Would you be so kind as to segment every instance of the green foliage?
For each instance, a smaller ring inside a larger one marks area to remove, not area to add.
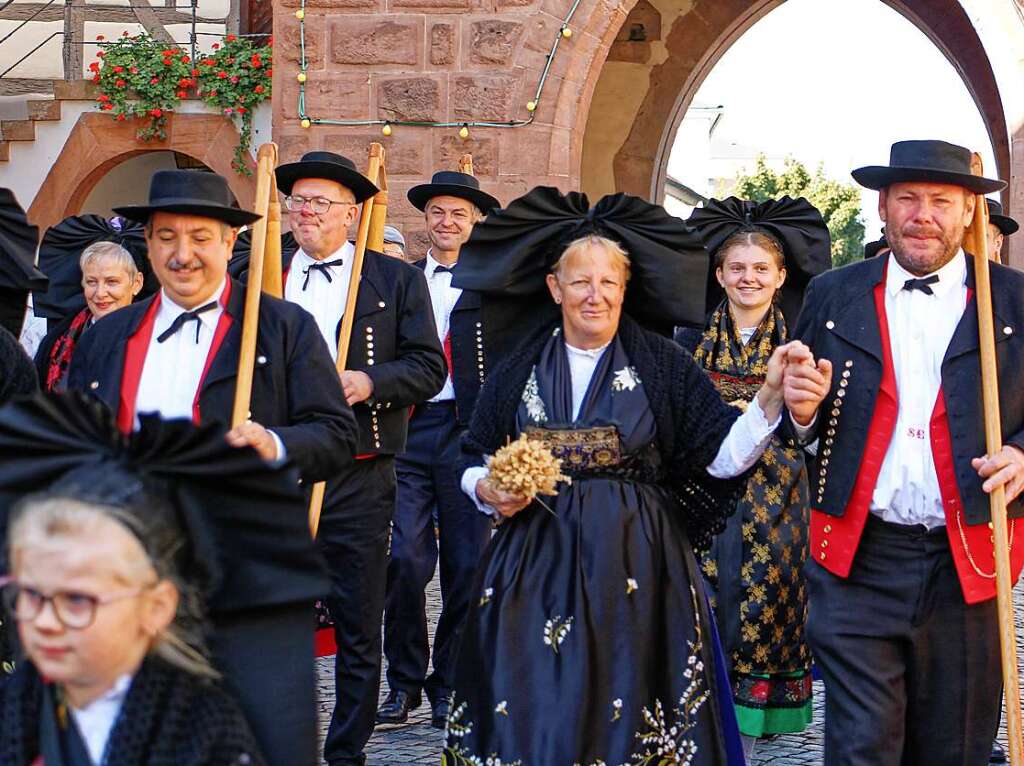
[[[96,37],[102,48],[89,68],[100,91],[97,101],[98,107],[119,121],[138,120],[136,135],[140,141],[165,140],[168,115],[194,90],[194,94],[223,113],[227,119],[240,119],[240,141],[231,165],[239,174],[251,174],[246,161],[252,137],[252,109],[270,97],[272,72],[272,39],[265,44],[230,34],[213,46],[213,53],[194,63],[181,48],[156,41],[144,33],[134,36],[125,34],[112,42],[105,42],[102,36]]]
[[[840,266],[862,258],[865,229],[861,215],[859,187],[827,178],[820,164],[813,176],[803,164],[792,158],[786,158],[782,173],[768,167],[764,155],[758,155],[753,173],[737,177],[731,193],[740,198],[761,201],[787,195],[793,197],[805,197],[820,211],[831,235],[833,265]]]

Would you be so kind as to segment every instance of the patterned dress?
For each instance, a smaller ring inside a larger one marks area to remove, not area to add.
[[[443,762],[447,766],[596,766],[689,764],[714,765],[727,763],[714,669],[714,638],[707,606],[700,591],[700,573],[678,507],[664,484],[664,464],[656,446],[656,425],[642,381],[617,338],[601,357],[575,421],[572,416],[571,383],[564,343],[557,333],[548,341],[521,394],[513,439],[522,431],[547,443],[573,479],[542,507],[537,502],[500,526],[481,563],[477,593],[468,616],[457,669]]]
[[[812,687],[810,654],[804,638],[807,604],[802,570],[807,557],[809,512],[807,476],[802,450],[786,447],[776,435],[755,467],[736,511],[701,562],[711,589],[713,603],[725,651],[731,660],[731,675],[740,731],[749,736],[802,731],[810,722]],[[695,361],[706,369],[725,401],[744,409],[764,381],[768,360],[776,347],[786,342],[786,323],[777,307],[770,310],[745,344],[725,301],[715,311],[694,354]]]

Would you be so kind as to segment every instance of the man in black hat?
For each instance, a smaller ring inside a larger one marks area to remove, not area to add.
[[[0,404],[13,396],[34,393],[38,387],[37,377],[32,362],[18,342],[26,311],[29,290],[46,288],[48,279],[35,265],[38,228],[30,224],[23,210],[9,189],[0,188]]]
[[[189,418],[197,422],[219,422],[229,428],[236,387],[246,288],[226,275],[238,227],[259,217],[233,206],[226,179],[216,174],[176,170],[156,172],[151,181],[149,204],[117,208],[116,213],[144,223],[150,263],[162,287],[158,294],[105,317],[78,344],[69,375],[69,389],[89,392],[111,407],[123,432],[132,431],[140,413],[155,412],[166,418]],[[225,595],[211,603],[215,624],[214,648],[220,669],[238,698],[270,763],[311,764],[315,761],[316,721],[311,605],[321,591],[307,579],[277,578]],[[326,347],[311,316],[289,303],[263,295],[260,306],[250,420],[226,433],[230,445],[252,447],[267,461],[292,460],[307,484],[335,475],[354,458],[355,426]]]
[[[990,199],[986,199],[989,214],[988,235],[988,245],[990,257],[1000,257],[1005,237],[1014,234],[1019,228],[1018,222],[1014,219],[1003,214],[1002,204],[998,201]]]
[[[452,287],[452,270],[477,221],[500,203],[482,190],[475,176],[458,172],[437,172],[430,183],[416,186],[408,191],[409,202],[424,213],[430,247],[425,258],[415,264],[426,276],[437,331],[448,365],[448,376],[440,392],[416,408],[410,421],[407,450],[397,460],[398,490],[388,573],[384,647],[388,662],[389,695],[376,714],[378,724],[405,723],[409,711],[419,706],[424,689],[432,707],[432,726],[445,728],[460,629],[468,606],[476,564],[490,536],[491,523],[460,489],[458,470],[460,437],[468,425],[485,372],[480,294]],[[429,651],[424,591],[433,575],[439,556],[443,606],[433,645],[433,673],[427,677]],[[434,520],[435,508],[437,513],[437,535]]]
[[[891,252],[819,276],[811,282],[795,334],[819,359],[790,360],[785,391],[795,439],[814,445],[817,460],[809,466],[811,489],[811,562],[805,570],[810,602],[807,636],[826,687],[825,763],[847,766],[985,764],[999,719],[1001,678],[988,492],[1004,485],[1011,519],[1024,515],[1024,393],[1018,385],[1001,388],[1003,450],[986,457],[979,369],[977,309],[974,296],[974,257],[961,249],[965,231],[973,217],[976,195],[1000,190],[1005,183],[971,175],[969,150],[940,141],[904,141],[892,146],[890,165],[861,168],[852,173],[860,184],[879,191],[879,212]],[[1010,382],[1024,376],[1024,274],[992,263],[992,296],[1000,374]],[[1024,525],[1011,520],[1011,560],[1015,578],[1024,563]]]
[[[405,450],[409,408],[434,396],[444,383],[445,366],[423,273],[405,262],[368,250],[363,262],[350,345],[341,380],[348,403],[354,408],[359,428],[358,459],[330,477],[317,537],[331,572],[332,585],[327,604],[336,627],[335,708],[324,746],[324,759],[332,766],[365,763],[363,750],[373,730],[380,681],[381,635],[387,568],[387,542],[395,505],[395,455]],[[337,355],[340,329],[352,273],[354,247],[347,232],[359,215],[358,204],[378,191],[346,157],[318,150],[277,169],[278,186],[284,195],[291,228],[301,249],[285,262],[285,298],[312,312],[333,356]]]

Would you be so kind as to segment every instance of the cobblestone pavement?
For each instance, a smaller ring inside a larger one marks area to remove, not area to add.
[[[409,723],[399,726],[376,729],[367,749],[368,766],[417,766],[424,764],[439,765],[443,734],[429,726],[429,705],[425,704],[411,715]],[[749,766],[816,766],[822,763],[823,736],[822,731],[824,692],[820,682],[815,684],[814,721],[808,729],[798,735],[781,735],[769,741],[758,742]],[[325,658],[319,661],[318,672],[320,698],[321,738],[326,731],[333,702],[333,658]],[[428,617],[432,636],[440,606],[440,598],[435,577],[428,590]],[[1017,606],[1016,623],[1019,648],[1024,645],[1024,584],[1015,591],[1015,601]],[[382,678],[381,700],[387,694],[386,683]],[[1000,738],[1005,740],[1005,732],[1001,731]]]

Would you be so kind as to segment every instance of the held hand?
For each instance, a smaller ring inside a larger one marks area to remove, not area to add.
[[[826,359],[815,361],[809,349],[801,343],[801,347],[789,353],[783,384],[785,403],[795,421],[804,427],[812,422],[820,404],[827,395],[831,387],[832,371],[832,363]]]
[[[1016,498],[1024,487],[1024,453],[1014,445],[1004,445],[996,455],[972,459],[972,465],[984,481],[982,488],[986,493],[990,493],[1000,486],[1005,486],[1006,502],[1010,502]]]
[[[758,393],[758,402],[768,421],[773,422],[779,416],[784,399],[784,377],[790,356],[803,350],[809,353],[807,348],[801,341],[792,341],[776,348],[768,362],[765,381]]]
[[[251,421],[247,421],[228,432],[225,438],[230,445],[237,448],[249,446],[253,447],[263,460],[270,462],[277,460],[278,454],[276,442],[269,432],[260,424]]]
[[[505,518],[510,518],[528,506],[530,502],[529,498],[503,491],[494,486],[486,479],[480,479],[476,485],[475,491],[478,498],[481,502],[495,509],[498,514]]]
[[[346,399],[347,403],[351,406],[369,399],[373,392],[373,380],[364,372],[346,370],[340,373],[340,379]]]

